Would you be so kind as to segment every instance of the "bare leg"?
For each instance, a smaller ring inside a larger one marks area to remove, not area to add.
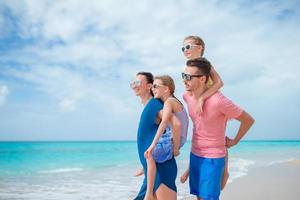
[[[154,193],[154,183],[156,171],[156,164],[155,160],[151,157],[149,158],[147,158],[147,189],[146,194],[144,200],[155,200]]]
[[[227,182],[229,177],[228,162],[228,150],[226,150],[226,154],[225,161],[224,171],[221,185],[221,190],[223,190],[226,185]]]
[[[157,200],[176,200],[177,198],[177,193],[173,190],[167,187],[165,184],[161,184],[157,190],[156,192]]]

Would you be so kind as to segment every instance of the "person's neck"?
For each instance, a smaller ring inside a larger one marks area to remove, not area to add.
[[[200,87],[196,90],[192,92],[193,96],[198,99],[207,89],[207,87],[208,86],[204,85]]]
[[[149,93],[146,94],[142,96],[141,97],[142,104],[145,106],[148,102],[151,97],[152,99],[152,95]]]
[[[200,54],[199,56],[195,56],[191,58],[190,58],[186,60],[190,60],[202,58],[202,56]]]
[[[172,96],[171,94],[166,94],[168,95],[165,95],[159,98],[163,101],[164,103],[168,98]]]

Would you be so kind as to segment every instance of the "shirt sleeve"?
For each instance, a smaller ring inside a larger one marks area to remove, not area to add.
[[[156,121],[159,111],[163,109],[163,105],[161,101],[158,99],[152,98],[149,103],[150,103],[149,108],[151,113],[150,117],[151,115],[151,120],[155,122],[156,124]]]
[[[243,110],[243,109],[238,106],[231,101],[231,100],[224,96],[225,95],[220,94],[219,99],[219,110],[229,119],[236,118],[240,116],[242,114]]]
[[[188,96],[187,92],[184,92],[183,96],[182,96],[184,101],[187,102],[187,97],[188,99],[187,95]]]

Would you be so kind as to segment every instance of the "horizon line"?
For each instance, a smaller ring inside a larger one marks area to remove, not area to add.
[[[138,140],[0,140],[0,142],[135,142]],[[300,139],[246,139],[244,140],[239,141],[242,142],[253,142],[257,141],[261,142],[265,141],[267,142],[289,141],[300,141]],[[187,140],[187,142],[191,142],[191,140]]]

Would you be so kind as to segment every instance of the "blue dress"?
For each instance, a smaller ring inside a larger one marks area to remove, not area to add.
[[[161,109],[163,109],[163,105],[161,101],[155,98],[151,98],[146,105],[141,115],[138,129],[137,138],[138,152],[140,161],[143,167],[144,171],[145,179],[144,177],[143,183],[139,192],[135,200],[143,200],[146,192],[147,184],[147,164],[146,160],[144,156],[144,152],[148,149],[152,142],[159,126],[156,123],[156,119],[158,114]],[[175,182],[177,174],[177,166],[176,162],[174,158],[161,163],[156,163],[157,172],[156,173],[154,188],[155,192],[161,184],[165,184],[169,188],[177,192],[177,190]]]

